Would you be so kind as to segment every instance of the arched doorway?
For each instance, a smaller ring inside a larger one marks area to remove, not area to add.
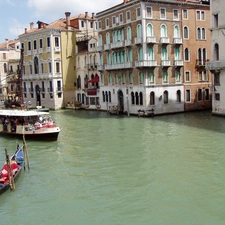
[[[118,111],[120,114],[124,112],[124,96],[122,91],[120,89],[117,94],[118,96]]]
[[[41,98],[40,93],[41,89],[40,89],[39,85],[37,85],[35,86],[36,98],[36,104],[37,106],[41,106]]]

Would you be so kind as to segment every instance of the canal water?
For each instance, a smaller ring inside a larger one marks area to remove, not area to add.
[[[69,224],[84,225],[174,225],[178,224],[187,225],[225,225],[225,118],[211,116],[211,112],[199,112],[147,118],[130,117],[124,116],[120,117],[108,115],[104,112],[61,110],[62,111],[51,112],[53,119],[57,121],[62,130],[57,142],[49,142],[27,141],[31,169],[24,171],[16,184],[16,192],[8,191],[0,196],[0,212],[1,224],[46,225],[65,225]],[[4,149],[7,148],[9,153],[13,153],[16,145],[16,140],[0,137],[0,163],[4,164]]]

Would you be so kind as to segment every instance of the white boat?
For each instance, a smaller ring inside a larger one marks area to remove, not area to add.
[[[60,129],[52,120],[50,116],[49,112],[44,112],[36,110],[8,110],[0,109],[0,135],[6,135],[22,137],[24,134],[26,139],[43,140],[57,140]]]

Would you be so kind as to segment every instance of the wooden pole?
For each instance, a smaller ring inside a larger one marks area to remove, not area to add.
[[[29,159],[28,154],[28,152],[25,139],[25,135],[23,133],[23,149],[27,163],[28,170],[29,169],[30,169]]]
[[[6,172],[8,172],[8,176],[10,185],[10,189],[13,190],[15,190],[15,185],[14,178],[12,172],[10,159],[8,154],[7,149],[5,149],[6,161],[8,167],[8,171]]]

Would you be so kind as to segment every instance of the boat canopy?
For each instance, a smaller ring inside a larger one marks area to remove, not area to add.
[[[37,116],[43,115],[47,115],[50,113],[46,112],[42,112],[34,110],[0,110],[0,116],[7,116],[22,117]]]

